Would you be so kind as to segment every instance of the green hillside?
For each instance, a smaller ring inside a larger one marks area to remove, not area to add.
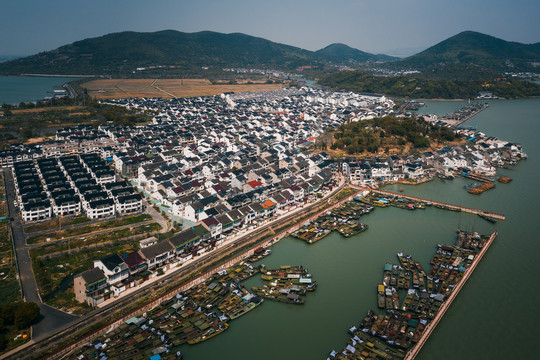
[[[206,31],[194,33],[186,33],[170,30],[151,33],[125,32],[109,34],[101,37],[82,40],[51,51],[44,52],[28,57],[0,63],[0,74],[16,75],[25,73],[60,74],[96,74],[123,75],[132,74],[138,67],[161,66],[174,66],[176,71],[194,73],[201,72],[202,67],[221,69],[225,67],[250,67],[284,69],[294,69],[303,65],[322,65],[330,62],[338,64],[347,62],[335,52],[328,57],[323,53],[314,52],[239,33],[228,34]],[[364,54],[366,59],[380,56],[365,53],[349,48],[355,55]]]
[[[344,44],[339,43],[335,43],[315,52],[320,55],[329,61],[337,63],[347,63],[351,64],[368,62],[387,61],[398,60],[399,58],[386,55],[382,54],[373,54],[367,53],[357,49],[352,48]]]
[[[471,64],[486,70],[502,71],[535,70],[531,63],[540,61],[540,43],[530,44],[523,44],[515,42],[510,42],[491,36],[471,31],[465,31],[449,38],[417,54],[399,61],[395,65],[401,67],[408,67],[418,69],[432,69],[446,65],[450,70],[457,66],[463,68],[462,64]]]
[[[358,71],[344,71],[336,74],[331,74],[319,79],[319,84],[337,90],[353,91],[362,93],[383,94],[399,98],[418,99],[442,98],[447,99],[460,99],[475,98],[480,91],[488,91],[502,98],[540,97],[540,85],[531,82],[507,79],[501,79],[485,81],[481,80],[428,79],[421,76],[396,76],[384,77]]]

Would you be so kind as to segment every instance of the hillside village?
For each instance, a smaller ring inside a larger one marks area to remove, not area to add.
[[[117,295],[133,285],[137,273],[137,284],[148,278],[155,269],[176,266],[271,219],[314,201],[336,185],[335,173],[343,173],[352,183],[374,186],[403,179],[414,181],[428,179],[436,174],[449,174],[459,169],[494,176],[496,167],[526,157],[520,146],[470,130],[460,130],[460,134],[469,141],[466,145],[442,148],[438,151],[406,156],[332,159],[325,152],[311,153],[317,138],[328,128],[336,128],[347,121],[360,121],[393,113],[394,102],[384,97],[302,88],[259,93],[224,94],[220,96],[166,100],[155,98],[107,100],[103,103],[135,109],[156,111],[151,123],[143,126],[100,125],[98,129],[88,126],[58,129],[55,141],[38,144],[17,145],[0,154],[0,165],[14,168],[22,217],[27,222],[59,215],[84,212],[91,218],[114,216],[118,213],[138,212],[143,209],[142,197],[184,229],[165,241],[149,240],[141,242],[141,249],[131,254],[112,254],[94,261],[94,268],[75,277],[75,289],[78,300],[96,306],[112,294]],[[55,184],[70,182],[70,186],[49,192],[48,187],[54,174]],[[20,192],[26,180],[32,187]]]

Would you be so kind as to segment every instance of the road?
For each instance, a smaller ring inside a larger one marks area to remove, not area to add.
[[[65,89],[69,92],[69,97],[73,99],[77,97],[77,93],[76,92],[73,88],[70,83],[66,83],[65,85]]]
[[[10,225],[14,243],[23,299],[27,302],[33,302],[38,304],[40,308],[40,318],[36,324],[32,327],[32,336],[34,340],[38,340],[56,332],[60,327],[65,326],[77,319],[77,317],[66,313],[51,307],[43,303],[39,294],[32,267],[32,262],[29,253],[29,247],[25,244],[26,236],[23,231],[20,217],[14,206],[15,187],[11,173],[11,169],[4,169],[4,175],[9,216],[15,220],[10,222]]]
[[[28,291],[30,295],[35,297],[43,312],[43,316],[41,320],[34,328],[33,344],[29,344],[28,351],[38,350],[43,346],[47,347],[51,340],[55,342],[92,324],[102,318],[121,311],[134,302],[147,296],[149,292],[154,292],[176,283],[179,279],[204,269],[211,264],[219,263],[223,259],[223,255],[228,256],[244,246],[257,240],[258,236],[265,233],[270,229],[279,227],[294,219],[300,219],[310,211],[326,201],[345,186],[346,182],[342,180],[339,185],[321,199],[319,199],[308,205],[285,214],[244,234],[237,237],[215,251],[204,254],[194,261],[191,267],[182,267],[176,272],[161,277],[160,281],[141,288],[134,293],[127,297],[119,299],[103,308],[94,310],[84,317],[78,318],[62,312],[41,303],[33,275],[28,249],[25,244],[20,221],[15,221],[14,225],[19,228],[16,241],[17,255],[21,249],[24,262],[24,254],[29,261],[23,264],[25,274],[25,280],[23,286],[23,291]],[[6,185],[9,181],[9,193],[15,194],[12,176],[6,176]],[[7,357],[24,358],[28,355],[15,350]],[[47,341],[42,345],[38,341],[52,335],[52,339]],[[13,194],[8,201],[13,205]],[[10,208],[10,213],[15,214],[14,209]],[[153,208],[154,213],[159,215]]]
[[[144,212],[145,213],[150,215],[153,219],[153,221],[161,225],[162,229],[161,228],[160,233],[165,233],[170,230],[169,229],[169,223],[168,219],[164,218],[157,210],[143,198],[143,203],[146,208]]]

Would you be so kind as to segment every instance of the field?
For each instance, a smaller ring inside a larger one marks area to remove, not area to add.
[[[81,113],[87,113],[85,106],[79,106],[73,105],[75,106],[66,106],[46,107],[24,108],[11,110],[13,114],[19,114],[36,113],[48,111],[84,111]],[[80,112],[73,112],[69,114],[73,116],[81,114]]]
[[[8,217],[6,197],[4,191],[4,183],[3,176],[0,176],[0,217],[4,219],[0,219],[0,306],[18,302],[22,300],[16,268],[12,250],[12,244],[8,226],[8,220],[5,218]]]
[[[186,97],[209,96],[220,94],[226,92],[246,92],[269,91],[283,88],[284,84],[269,84],[254,81],[235,84],[222,83],[212,84],[208,79],[102,79],[98,80],[94,80],[81,85],[87,89],[90,96],[97,99],[109,99],[127,97],[161,97],[167,99],[174,97],[182,98]]]

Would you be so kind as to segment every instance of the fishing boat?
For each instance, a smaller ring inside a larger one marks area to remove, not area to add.
[[[409,267],[409,263],[408,258],[410,257],[409,255],[405,256],[404,257],[403,253],[399,252],[398,254],[397,252],[397,256],[401,264],[405,270],[410,270]]]
[[[392,301],[393,309],[398,310],[400,306],[399,296],[397,291],[394,289],[392,289]]]
[[[188,344],[196,344],[203,341],[207,340],[215,336],[228,329],[229,326],[228,323],[220,323],[218,327],[216,328],[213,327],[205,331],[204,333],[197,337],[192,339],[188,340]]]
[[[247,261],[252,263],[262,259],[263,258],[271,254],[271,250],[270,249],[266,249],[262,247],[258,247],[260,248],[255,249],[253,255],[250,256],[247,260]]]
[[[477,215],[487,221],[491,223],[496,223],[496,220],[493,218],[481,213],[478,213]]]
[[[253,296],[254,299],[252,299],[247,303],[243,306],[237,309],[233,312],[228,315],[229,316],[231,320],[233,320],[243,315],[252,310],[258,306],[263,303],[264,300],[260,298]]]
[[[379,308],[384,309],[385,307],[385,296],[384,285],[379,284],[378,287],[378,291],[377,295],[378,305]]]
[[[475,182],[475,183],[470,184],[463,186],[463,189],[468,190],[470,190],[480,186],[480,184],[479,184]]]
[[[384,269],[383,285],[385,286],[389,286],[390,284],[391,277],[392,265],[388,263],[386,263]]]

